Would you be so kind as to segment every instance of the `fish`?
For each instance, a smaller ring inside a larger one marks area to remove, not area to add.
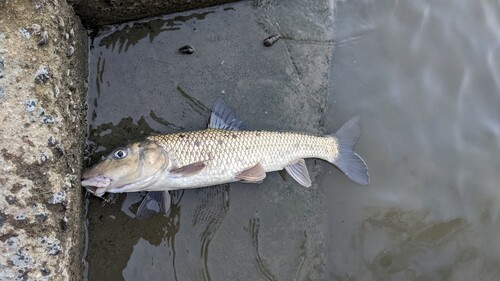
[[[261,183],[269,172],[284,170],[303,187],[310,187],[312,183],[304,158],[322,159],[336,166],[351,180],[361,185],[369,185],[369,176],[366,163],[354,150],[361,135],[360,117],[356,117],[345,123],[335,134],[317,135],[296,132],[251,130],[245,130],[243,123],[225,103],[222,98],[218,98],[214,104],[207,129],[149,136],[143,139],[115,149],[95,165],[83,171],[81,185],[96,196],[100,197],[107,193],[139,192],[144,191],[148,192],[138,208],[136,217],[144,217],[161,211],[168,212],[170,205],[170,192],[175,190],[207,187],[235,182],[252,183]]]

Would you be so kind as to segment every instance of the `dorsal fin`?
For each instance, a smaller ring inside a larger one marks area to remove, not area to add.
[[[243,130],[243,123],[235,114],[225,103],[220,96],[215,102],[213,107],[208,126],[208,128],[218,129],[233,130]]]

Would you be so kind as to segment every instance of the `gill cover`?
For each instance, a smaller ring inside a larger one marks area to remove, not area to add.
[[[93,191],[95,195],[100,196],[106,192],[123,192],[138,191],[152,184],[166,168],[169,164],[168,157],[163,148],[152,142],[145,141],[143,142],[135,143],[123,148],[118,148],[108,155],[105,159],[88,170],[84,171],[82,185]],[[96,189],[91,187],[97,187]]]

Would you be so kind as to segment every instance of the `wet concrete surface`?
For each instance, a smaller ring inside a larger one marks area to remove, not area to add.
[[[292,1],[288,2],[244,2],[177,14],[105,28],[93,40],[90,52],[89,107],[88,115],[90,148],[95,151],[90,162],[95,162],[99,156],[128,141],[154,133],[167,133],[205,128],[212,104],[221,95],[245,122],[247,129],[290,130],[323,134],[324,114],[329,86],[329,75],[332,51],[333,3]],[[142,194],[119,195],[113,205],[94,197],[89,197],[89,245],[87,258],[89,280],[137,280],[141,279],[194,280],[325,280],[327,229],[323,187],[316,184],[322,168],[333,169],[316,161],[307,161],[313,180],[313,186],[306,190],[287,176],[277,173],[270,173],[263,184],[232,184],[228,186],[175,192],[173,208],[167,217],[157,216],[144,220],[135,220],[132,215]],[[271,47],[262,46],[264,38],[277,33],[284,37]],[[179,53],[178,49],[187,44],[193,47],[195,52],[189,55]]]
[[[85,130],[85,106],[86,80],[88,71],[87,60],[87,36],[85,30],[69,5],[64,1],[41,1],[1,1],[0,6],[0,224],[0,280],[81,280],[83,239],[83,204],[80,177]]]

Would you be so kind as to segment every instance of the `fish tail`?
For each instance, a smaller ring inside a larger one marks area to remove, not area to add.
[[[330,162],[336,166],[348,177],[355,182],[362,185],[369,185],[369,177],[366,164],[362,158],[354,152],[354,148],[358,141],[361,135],[360,116],[353,118],[346,123],[334,134],[330,135],[332,137],[336,139],[338,154],[334,159],[330,159]]]

